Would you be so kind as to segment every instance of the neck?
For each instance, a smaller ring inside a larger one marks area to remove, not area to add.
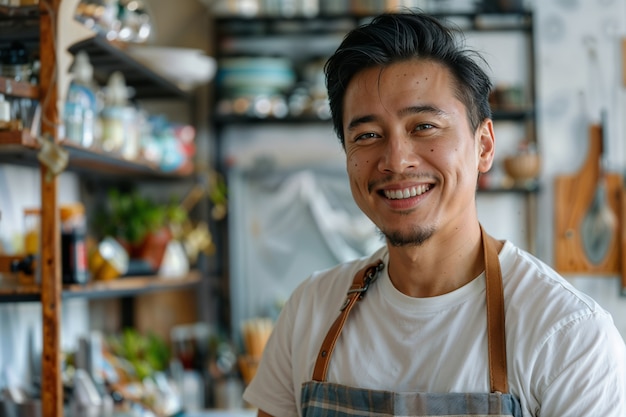
[[[478,276],[484,269],[483,251],[480,227],[479,222],[474,222],[451,231],[439,230],[420,246],[400,247],[389,246],[389,276],[394,286],[404,294],[414,297],[430,297],[444,294],[455,290],[465,285]]]

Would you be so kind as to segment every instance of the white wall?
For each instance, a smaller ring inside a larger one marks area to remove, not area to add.
[[[556,175],[576,173],[586,155],[588,144],[587,140],[586,112],[582,110],[580,94],[592,100],[594,92],[600,92],[605,106],[608,110],[608,147],[609,167],[620,173],[625,173],[626,148],[624,144],[626,140],[624,88],[621,81],[622,68],[621,41],[626,35],[626,0],[565,0],[543,1],[535,0],[537,84],[539,111],[539,141],[544,159],[542,170],[542,190],[539,201],[537,254],[543,259],[552,264],[554,255],[554,225],[553,181]],[[567,276],[577,286],[585,291],[611,312],[622,335],[626,338],[626,297],[620,296],[620,282],[618,276],[604,277],[579,276]],[[597,48],[601,70],[601,76],[593,75],[584,41],[588,37],[594,37]]]

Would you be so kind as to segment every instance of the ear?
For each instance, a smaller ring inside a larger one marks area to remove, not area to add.
[[[493,128],[493,121],[490,119],[486,119],[476,131],[476,136],[478,171],[481,173],[486,173],[491,167],[493,163],[495,151],[495,136]]]

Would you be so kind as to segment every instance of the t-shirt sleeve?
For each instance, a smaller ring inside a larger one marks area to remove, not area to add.
[[[552,335],[541,349],[535,370],[535,387],[540,405],[539,415],[546,416],[573,417],[586,416],[623,417],[626,413],[626,350],[623,339],[614,325],[610,315],[602,310],[579,317],[565,324]]]

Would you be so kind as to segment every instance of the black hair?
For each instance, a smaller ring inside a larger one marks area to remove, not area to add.
[[[455,81],[456,97],[465,105],[470,126],[474,132],[484,120],[491,117],[489,97],[492,87],[489,77],[477,62],[486,62],[478,52],[463,48],[461,32],[432,16],[419,12],[384,13],[349,32],[335,52],[327,61],[324,68],[327,89],[334,128],[340,141],[344,146],[343,119],[343,101],[348,84],[357,73],[372,67],[384,67],[394,63],[417,58],[439,63],[450,71]]]

